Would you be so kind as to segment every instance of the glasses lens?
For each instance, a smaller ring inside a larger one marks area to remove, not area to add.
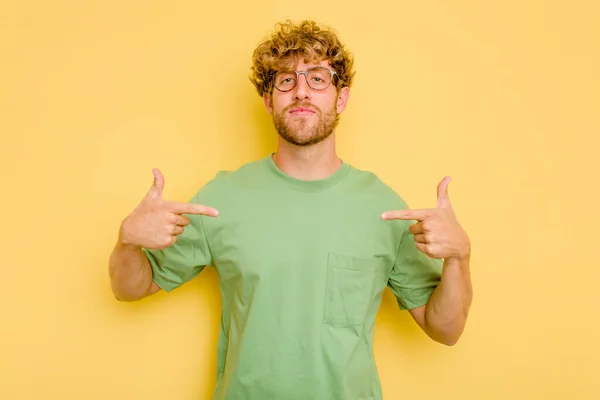
[[[275,81],[274,81],[276,88],[282,91],[288,91],[292,89],[296,84],[296,74],[293,72],[280,72],[275,75]]]
[[[308,72],[308,83],[313,89],[320,90],[326,89],[331,83],[331,72],[326,68],[318,67],[313,69]]]
[[[322,67],[317,67],[308,71],[307,76],[307,83],[315,90],[325,90],[331,83],[332,75],[329,69]],[[277,89],[281,91],[287,91],[291,90],[296,86],[297,76],[295,72],[283,71],[276,74],[274,78],[274,84]]]

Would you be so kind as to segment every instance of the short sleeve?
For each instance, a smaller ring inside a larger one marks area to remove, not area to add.
[[[191,220],[190,224],[185,227],[183,233],[178,236],[178,239],[173,246],[161,250],[153,249],[143,249],[150,263],[153,273],[153,281],[162,289],[169,292],[197,276],[205,267],[212,264],[212,258],[205,232],[201,215],[185,215]],[[195,203],[196,197],[190,202]]]
[[[396,258],[388,281],[388,285],[396,297],[401,310],[413,309],[425,305],[433,292],[440,282],[443,263],[442,259],[435,259],[431,258],[416,248],[416,243],[412,234],[408,230],[409,225],[414,223],[414,221],[404,221],[404,225],[400,243],[397,252]]]

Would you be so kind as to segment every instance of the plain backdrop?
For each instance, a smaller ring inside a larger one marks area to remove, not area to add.
[[[597,1],[467,1],[267,1],[201,2],[197,1],[2,1],[0,8],[0,282],[0,399],[210,399],[214,384],[221,293],[212,267],[178,290],[133,303],[116,302],[110,290],[107,263],[121,222],[151,187],[153,166],[161,169],[166,179],[165,198],[185,202],[219,170],[230,170],[275,151],[276,135],[262,101],[248,79],[252,51],[281,20],[308,18],[333,27],[356,58],[356,80],[337,134],[339,155],[354,166],[375,172],[414,208],[435,207],[437,183],[446,175],[452,176],[449,197],[472,242],[472,276],[475,294],[467,329],[457,346],[445,347],[427,338],[387,290],[377,319],[375,354],[386,399],[600,399],[597,377],[599,354],[598,174],[600,13]]]

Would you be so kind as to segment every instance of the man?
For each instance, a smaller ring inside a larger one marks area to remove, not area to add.
[[[208,265],[217,269],[222,296],[222,314],[218,352],[218,370],[214,399],[238,400],[382,399],[382,393],[372,351],[375,318],[385,287],[391,288],[401,309],[407,309],[420,327],[434,340],[449,345],[456,343],[464,328],[471,299],[469,263],[470,241],[456,219],[447,195],[448,177],[439,184],[437,208],[426,210],[409,210],[404,201],[373,174],[356,169],[336,156],[334,131],[348,100],[353,73],[351,57],[333,32],[319,28],[314,22],[306,21],[299,25],[281,24],[273,36],[254,51],[251,79],[273,119],[279,138],[276,153],[231,172],[221,172],[198,192],[188,204],[162,200],[164,177],[154,169],[154,183],[146,197],[121,225],[119,239],[110,259],[111,286],[118,300],[133,301],[162,290],[171,291],[196,276]]]

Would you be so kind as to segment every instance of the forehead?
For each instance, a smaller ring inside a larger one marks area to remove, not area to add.
[[[322,60],[317,62],[303,59],[296,60],[292,59],[281,68],[280,71],[305,71],[310,68],[317,66],[322,66],[326,67],[331,68],[329,60]]]

